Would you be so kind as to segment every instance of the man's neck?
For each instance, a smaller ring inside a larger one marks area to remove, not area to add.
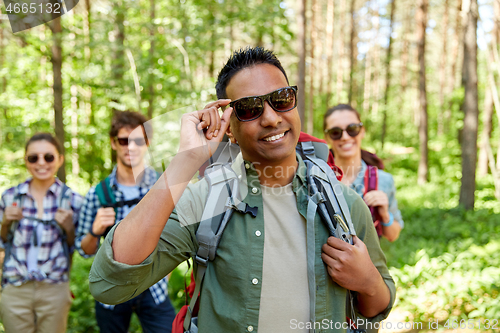
[[[264,165],[255,163],[254,166],[258,174],[259,180],[261,184],[268,187],[279,186],[284,186],[292,182],[298,167],[298,163],[296,159],[295,155],[293,155],[293,159],[289,159],[289,161],[285,161],[277,165]]]
[[[137,185],[136,178],[135,180],[134,173],[134,169],[136,170],[136,175],[138,170],[144,170],[144,166],[143,165],[135,167],[136,168],[129,167],[119,162],[117,164],[116,179],[119,184],[127,186],[133,186]]]

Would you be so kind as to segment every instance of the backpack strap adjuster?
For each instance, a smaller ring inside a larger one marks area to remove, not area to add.
[[[195,256],[195,260],[198,264],[206,267],[208,264],[209,258],[204,258],[200,256],[198,254]]]

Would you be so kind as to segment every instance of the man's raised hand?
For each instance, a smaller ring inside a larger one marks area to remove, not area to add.
[[[108,227],[113,226],[115,222],[115,212],[113,208],[109,207],[105,208],[100,208],[98,209],[96,217],[92,226],[92,232],[96,235],[100,235],[104,234],[104,233]]]
[[[231,106],[223,112],[222,117],[219,114],[219,108],[225,107],[230,103],[230,99],[221,99],[207,104],[203,110],[187,113],[183,115],[181,125],[180,142],[179,153],[188,153],[190,157],[198,160],[201,164],[207,160],[215,151],[218,145],[221,141],[229,125],[229,121],[232,110]]]

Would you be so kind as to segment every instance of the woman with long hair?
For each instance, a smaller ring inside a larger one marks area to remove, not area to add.
[[[347,104],[340,104],[328,110],[324,116],[324,127],[325,139],[333,152],[335,163],[343,172],[342,183],[348,185],[359,194],[370,208],[379,237],[383,236],[392,242],[397,239],[404,224],[395,196],[395,189],[393,177],[388,173],[382,170],[384,166],[382,160],[373,154],[361,149],[362,141],[365,135],[365,129],[358,113],[353,107]]]
[[[31,177],[25,181],[5,191],[2,195],[0,203],[1,238],[0,243],[5,249],[5,255],[2,276],[2,292],[0,306],[0,314],[6,332],[62,333],[66,331],[67,319],[72,300],[69,285],[69,272],[71,261],[71,254],[75,237],[75,227],[82,202],[82,197],[70,189],[55,176],[64,159],[59,142],[50,133],[38,133],[30,138],[25,147],[25,158],[26,167]]]

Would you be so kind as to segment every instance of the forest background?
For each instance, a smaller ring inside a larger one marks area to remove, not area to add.
[[[24,142],[39,130],[53,132],[64,142],[66,161],[58,176],[83,195],[111,171],[113,164],[108,134],[111,117],[115,110],[137,110],[152,118],[158,129],[153,139],[158,145],[157,156],[164,167],[175,153],[181,113],[189,109],[198,109],[216,98],[214,84],[218,71],[233,50],[250,45],[259,45],[274,50],[287,70],[291,85],[299,85],[299,107],[304,131],[323,137],[322,117],[327,108],[339,103],[351,103],[360,113],[367,130],[366,147],[384,159],[387,171],[394,175],[399,203],[406,224],[399,240],[392,244],[381,241],[398,288],[396,308],[403,321],[427,323],[436,320],[446,329],[458,328],[472,319],[474,329],[497,331],[487,320],[500,320],[500,104],[498,90],[500,86],[500,0],[378,0],[233,0],[165,0],[82,0],[70,13],[43,25],[13,35],[6,15],[1,15],[0,30],[0,191],[24,180],[28,175],[23,162]],[[71,288],[76,296],[70,314],[68,332],[98,332],[87,277],[91,262],[75,255]],[[184,303],[183,286],[187,265],[183,265],[173,273],[169,286],[171,297],[177,308]],[[141,331],[135,318],[130,331]]]

